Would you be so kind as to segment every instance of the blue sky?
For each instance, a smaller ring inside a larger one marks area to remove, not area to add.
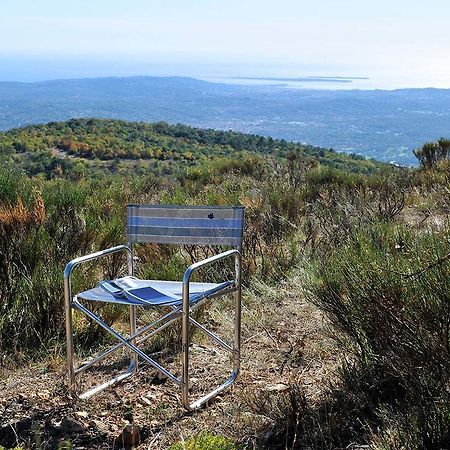
[[[161,68],[166,65],[172,72],[195,65],[209,67],[241,67],[241,71],[235,75],[259,75],[264,68],[268,74],[293,75],[293,71],[282,69],[292,67],[300,75],[317,74],[354,75],[367,76],[389,74],[409,79],[412,85],[417,84],[419,79],[429,84],[450,86],[450,2],[442,0],[419,1],[391,0],[366,1],[362,0],[318,0],[312,1],[292,0],[229,0],[225,1],[211,0],[80,0],[76,2],[59,0],[0,0],[0,59],[4,60],[72,62],[72,68],[78,62],[88,66],[89,62],[109,64],[109,73],[123,74],[126,67],[135,72],[152,70],[139,62],[145,61]]]

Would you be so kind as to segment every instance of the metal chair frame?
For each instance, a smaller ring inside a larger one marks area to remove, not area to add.
[[[170,306],[171,310],[154,321],[137,329],[136,324],[136,305],[129,305],[130,325],[130,335],[126,337],[104,322],[99,316],[83,305],[77,295],[72,295],[71,276],[74,269],[80,265],[119,252],[126,251],[128,272],[130,276],[134,276],[133,240],[126,245],[121,245],[74,259],[67,264],[64,271],[64,285],[66,328],[67,365],[70,390],[76,391],[76,376],[121,348],[126,347],[130,350],[131,354],[130,362],[127,370],[105,382],[86,391],[79,395],[81,399],[86,399],[131,376],[138,371],[138,356],[180,387],[182,403],[187,410],[193,410],[197,409],[234,383],[238,376],[240,369],[241,335],[241,271],[242,263],[241,252],[242,233],[236,249],[232,249],[195,263],[189,266],[184,273],[182,281],[182,303]],[[189,362],[190,328],[191,324],[199,329],[221,347],[232,354],[233,365],[230,377],[224,382],[199,399],[191,402],[189,394]],[[82,312],[117,339],[118,343],[78,368],[75,367],[72,309]],[[181,334],[182,373],[180,379],[140,349],[138,345],[169,326],[180,319],[182,323]],[[192,313],[208,300],[234,292],[234,339],[232,346],[199,323],[192,317]],[[201,268],[212,265],[225,258],[234,258],[235,276],[234,280],[222,289],[209,295],[194,303],[190,301],[190,287],[192,275]],[[243,209],[239,207],[242,211],[242,226],[243,224]]]

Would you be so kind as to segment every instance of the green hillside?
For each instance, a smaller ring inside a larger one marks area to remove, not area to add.
[[[105,170],[111,172],[127,172],[131,170],[144,173],[150,169],[155,173],[171,173],[186,167],[197,166],[209,161],[223,158],[238,159],[247,154],[269,155],[273,157],[285,157],[293,153],[307,162],[317,161],[322,165],[345,170],[351,172],[370,173],[380,169],[382,165],[359,157],[334,152],[330,150],[254,135],[235,132],[193,128],[185,125],[172,125],[162,122],[151,124],[99,119],[75,119],[65,122],[52,122],[45,125],[30,126],[0,133],[0,153],[7,155],[24,169],[30,176],[43,172],[49,179],[57,166],[77,177],[87,171]]]

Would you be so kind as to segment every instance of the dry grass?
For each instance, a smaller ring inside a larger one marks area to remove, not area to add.
[[[33,191],[34,199],[32,206],[27,208],[23,203],[21,197],[19,196],[15,205],[0,205],[0,225],[7,226],[15,225],[16,226],[32,224],[42,225],[44,223],[46,215],[44,203],[41,192],[36,189]]]

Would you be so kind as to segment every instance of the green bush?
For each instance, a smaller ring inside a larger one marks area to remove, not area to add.
[[[187,440],[176,443],[170,446],[168,450],[239,450],[239,447],[232,441],[222,436],[218,435],[214,435],[208,432],[202,432],[194,437]]]
[[[429,142],[425,144],[420,148],[413,152],[423,168],[429,169],[431,168],[441,161],[444,161],[448,159],[450,155],[450,140],[442,138],[435,142]]]
[[[341,391],[367,405],[367,410],[359,409],[360,421],[367,424],[367,429],[379,429],[386,432],[395,425],[399,431],[395,448],[443,448],[450,437],[450,398],[447,384],[450,377],[450,234],[448,230],[418,235],[405,228],[386,224],[379,224],[365,230],[353,230],[353,240],[316,265],[309,289],[309,298],[330,316],[334,325],[347,339],[344,343],[354,356],[353,362],[343,368],[341,375],[344,385]]]

